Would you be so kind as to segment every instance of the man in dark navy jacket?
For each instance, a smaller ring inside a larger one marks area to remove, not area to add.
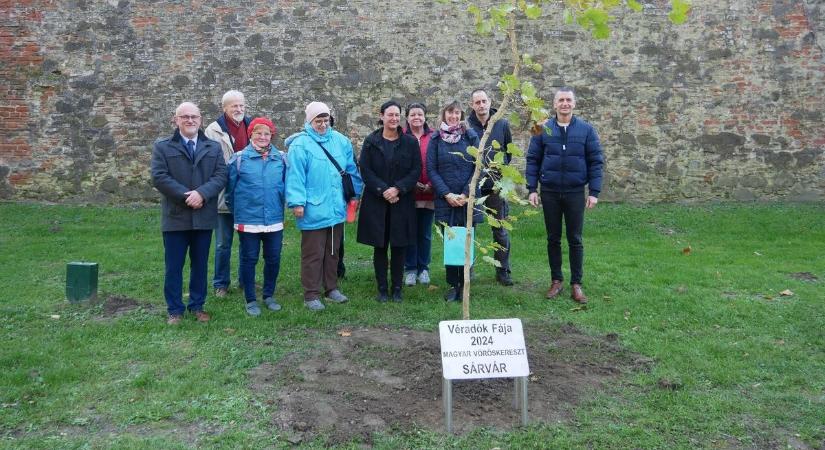
[[[509,164],[512,156],[505,151],[512,140],[509,122],[505,119],[499,119],[494,125],[486,142],[483,154],[485,166],[492,160],[498,151],[504,152],[504,164]],[[479,89],[472,92],[470,105],[472,109],[467,121],[477,134],[480,139],[487,128],[491,116],[495,114],[496,110],[491,108],[491,102],[485,90]],[[492,227],[493,239],[501,248],[495,251],[494,256],[501,266],[496,268],[496,278],[499,283],[505,286],[512,286],[510,263],[510,240],[507,228],[501,227]],[[496,170],[485,170],[481,187],[481,195],[486,197],[485,206],[495,211],[493,215],[495,219],[504,220],[508,218],[509,212],[509,206],[505,198],[499,195],[497,191],[493,190],[493,184],[500,176]],[[500,146],[500,150],[494,150],[493,141],[497,141]]]
[[[174,120],[177,128],[171,137],[157,140],[154,145],[151,163],[151,174],[153,185],[162,195],[161,206],[162,210],[161,223],[165,256],[164,294],[168,312],[167,324],[176,325],[181,321],[185,309],[182,300],[182,272],[187,252],[190,258],[189,302],[186,308],[201,322],[209,321],[209,315],[203,311],[207,287],[207,268],[212,232],[216,225],[218,196],[227,183],[226,167],[220,144],[207,138],[200,129],[201,121],[200,109],[192,103],[184,102],[176,108]]]
[[[546,295],[548,299],[556,298],[563,290],[562,256],[561,247],[562,221],[564,220],[569,251],[571,278],[571,298],[578,303],[586,303],[587,299],[582,289],[583,263],[583,251],[582,234],[585,208],[593,208],[597,204],[602,182],[603,155],[597,132],[589,123],[573,115],[575,104],[575,94],[571,88],[561,88],[555,94],[553,106],[557,116],[546,122],[542,133],[531,139],[526,160],[526,177],[530,204],[537,208],[540,198],[543,208],[546,231],[548,236],[547,250],[551,271],[552,283]],[[540,195],[536,189],[540,182],[541,186]],[[588,191],[585,197],[585,185]]]

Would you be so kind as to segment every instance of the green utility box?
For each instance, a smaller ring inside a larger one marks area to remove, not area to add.
[[[71,302],[79,302],[89,300],[95,300],[97,296],[98,282],[98,264],[90,262],[71,262],[67,264],[66,293],[67,299]]]

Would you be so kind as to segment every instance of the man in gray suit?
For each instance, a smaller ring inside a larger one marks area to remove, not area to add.
[[[154,187],[162,194],[162,209],[161,224],[165,254],[164,294],[168,311],[168,325],[179,324],[186,308],[201,322],[206,322],[211,318],[203,309],[207,288],[207,268],[212,232],[217,223],[217,197],[226,184],[227,171],[220,144],[207,138],[201,130],[201,116],[199,108],[194,103],[184,102],[176,108],[174,120],[177,128],[171,137],[159,139],[154,145],[151,163],[151,175]],[[187,251],[190,258],[189,302],[185,309],[182,300],[182,273]]]

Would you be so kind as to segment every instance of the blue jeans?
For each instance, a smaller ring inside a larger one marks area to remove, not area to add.
[[[410,271],[415,271],[418,275],[424,270],[429,270],[429,265],[431,261],[432,228],[434,217],[434,210],[423,208],[416,208],[417,227],[416,236],[416,243],[407,247],[405,255],[405,270]]]
[[[231,275],[231,258],[234,229],[234,216],[230,213],[218,213],[218,224],[215,233],[216,247],[215,245],[214,267],[213,288],[217,289],[220,288],[228,289],[230,285]]]
[[[239,268],[241,283],[246,301],[251,302],[256,300],[255,283],[256,267],[261,247],[263,247],[264,268],[263,272],[264,278],[262,293],[264,299],[273,297],[280,268],[280,264],[283,236],[283,231],[263,233],[253,233],[239,232],[240,252],[240,264]]]
[[[164,294],[167,305],[168,315],[182,315],[185,310],[182,300],[182,272],[188,250],[190,263],[189,298],[187,309],[191,312],[202,311],[206,296],[207,286],[209,249],[211,244],[212,230],[188,230],[186,231],[177,231],[163,232],[163,239],[165,254]]]

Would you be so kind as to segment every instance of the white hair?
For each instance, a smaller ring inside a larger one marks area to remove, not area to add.
[[[222,100],[222,107],[225,107],[230,101],[238,99],[242,101],[246,101],[245,100],[244,94],[239,91],[235,90],[229,90],[223,95]]]

